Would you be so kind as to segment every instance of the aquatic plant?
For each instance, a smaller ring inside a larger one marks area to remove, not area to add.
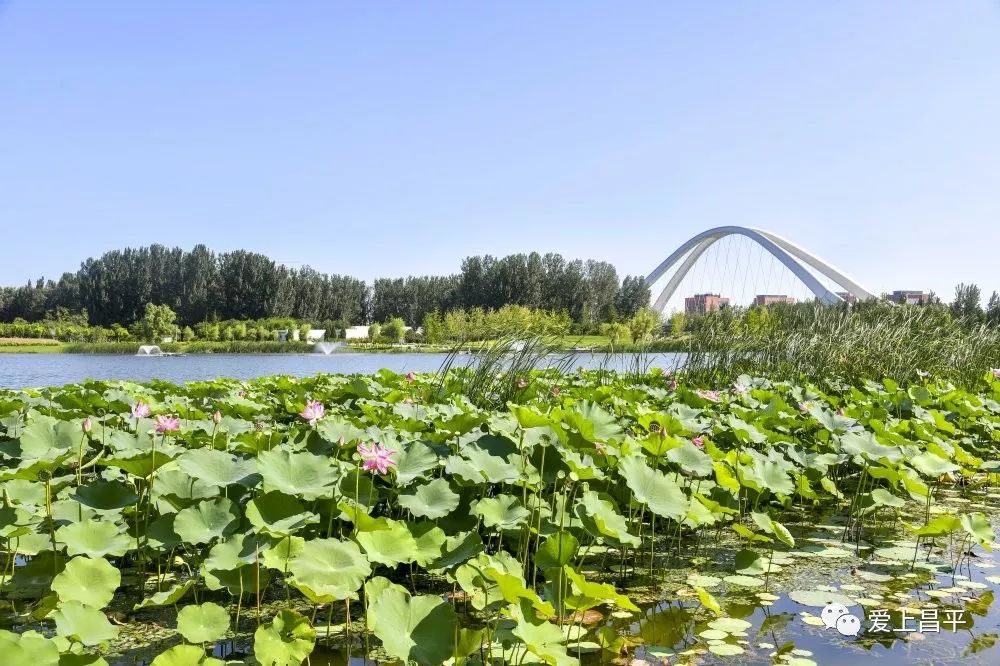
[[[929,375],[900,384],[892,380],[794,382],[738,375],[736,391],[696,383],[697,376],[651,371],[641,375],[566,370],[561,355],[552,369],[532,370],[550,349],[538,340],[526,348],[506,343],[474,367],[447,367],[435,375],[270,377],[244,382],[224,379],[186,384],[90,381],[60,388],[0,392],[0,590],[23,633],[0,631],[0,646],[14,663],[102,663],[102,655],[128,652],[130,626],[153,617],[169,626],[157,640],[154,664],[217,663],[208,650],[220,640],[241,640],[259,663],[300,663],[325,644],[417,664],[470,663],[575,664],[588,652],[604,659],[659,647],[627,632],[628,625],[645,622],[647,602],[668,599],[701,619],[676,625],[693,650],[723,658],[751,649],[742,639],[750,623],[734,615],[720,590],[740,590],[765,604],[782,598],[804,607],[867,602],[862,584],[788,590],[782,569],[801,559],[848,559],[873,581],[929,572],[953,577],[953,587],[977,604],[973,562],[994,546],[992,485],[1000,471],[1000,378],[981,368],[976,386],[965,389]],[[733,554],[709,568],[706,552],[729,539]],[[688,569],[688,580],[663,588],[668,570]]]

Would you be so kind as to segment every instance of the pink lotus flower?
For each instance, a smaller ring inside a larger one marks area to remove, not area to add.
[[[845,409],[842,407],[836,411],[836,415],[839,416],[844,416],[845,414]]]
[[[522,378],[518,378],[516,384],[519,389],[523,389],[526,388],[527,384],[527,380],[525,378],[521,377]]]
[[[556,386],[552,386],[550,390],[552,395],[555,396],[559,396],[561,392],[561,391],[560,387]]]
[[[406,398],[402,401],[404,405],[405,404],[409,405],[413,404],[413,400],[410,398]]]
[[[312,400],[307,402],[305,407],[299,415],[311,425],[316,425],[314,424],[325,415],[325,407],[320,401]]]
[[[749,392],[749,387],[741,383],[737,382],[733,386],[733,392],[739,395],[745,395]]]
[[[672,380],[669,384],[669,390],[672,391],[676,391],[678,384],[676,380]]]
[[[694,446],[700,449],[704,448],[704,440],[703,436],[695,436],[691,441]]]
[[[699,390],[695,392],[700,398],[714,402],[718,401],[720,397],[719,391],[707,390]]]
[[[373,442],[371,445],[361,444],[357,448],[363,462],[363,469],[366,471],[374,471],[382,475],[386,474],[391,466],[395,466],[396,462],[392,457],[395,451],[378,443]]]
[[[215,410],[212,415],[211,417],[212,421],[216,424],[220,424],[222,417],[221,413],[219,410]]]
[[[90,417],[86,417],[83,421],[81,425],[82,429],[84,433],[90,433],[92,429],[92,421]]]
[[[145,418],[150,417],[150,409],[149,405],[143,402],[139,401],[132,406],[131,414],[134,419]]]
[[[995,379],[1000,379],[1000,368],[992,368],[991,371],[994,378]]]
[[[176,417],[172,417],[163,415],[158,415],[155,420],[155,429],[157,433],[162,434],[169,432],[174,432],[180,429],[180,419]]]
[[[798,402],[798,408],[803,412],[808,412],[811,406],[811,402],[808,401]]]
[[[416,377],[414,372],[413,371],[409,371],[406,375],[406,380],[411,383],[415,381]]]

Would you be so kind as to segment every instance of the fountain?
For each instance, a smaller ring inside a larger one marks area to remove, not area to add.
[[[317,342],[313,349],[314,353],[321,353],[325,355],[328,355],[337,350],[343,347],[346,347],[345,343],[341,342]]]
[[[139,347],[136,356],[163,356],[164,354],[159,346],[155,345],[143,345]]]

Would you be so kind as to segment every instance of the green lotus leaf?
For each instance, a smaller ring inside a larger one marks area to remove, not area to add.
[[[585,441],[593,443],[604,443],[613,439],[620,439],[623,434],[623,430],[614,415],[608,412],[596,403],[589,401],[583,401],[575,404],[572,410],[562,412],[562,422],[575,430]]]
[[[279,539],[274,545],[260,553],[261,562],[267,567],[283,572],[287,570],[291,560],[302,552],[305,544],[305,539],[297,536],[287,536]]]
[[[329,497],[332,489],[337,480],[337,473],[329,458],[306,452],[294,452],[280,447],[261,453],[257,459],[258,470],[262,476],[265,490],[275,490],[307,500],[313,500],[323,497]]]
[[[381,519],[380,524],[380,529],[360,532],[355,537],[367,555],[368,560],[392,567],[402,563],[406,563],[415,561],[418,548],[416,541],[404,522]]]
[[[165,445],[157,445],[155,451],[151,449],[140,449],[121,452],[114,456],[103,458],[100,463],[106,466],[118,468],[133,476],[147,478],[155,471],[173,460],[177,453],[176,447]]]
[[[230,617],[228,611],[214,602],[206,602],[199,605],[189,605],[182,608],[177,614],[177,631],[188,641],[192,643],[203,643],[212,642],[222,638],[230,628]]]
[[[860,455],[874,462],[885,460],[895,464],[902,456],[902,450],[897,446],[886,446],[879,442],[874,434],[870,432],[858,433],[851,432],[840,436],[841,449],[850,455]]]
[[[57,635],[77,641],[87,646],[94,646],[117,637],[119,629],[111,624],[105,615],[100,610],[84,605],[77,601],[68,601],[60,603],[59,607],[49,616],[55,621]]]
[[[236,507],[232,501],[226,498],[218,498],[214,500],[204,500],[191,507],[183,509],[177,513],[173,527],[175,531],[186,543],[193,544],[208,543],[212,540],[233,534],[239,527],[239,518]]]
[[[460,496],[452,490],[447,480],[441,478],[437,478],[431,481],[404,491],[399,494],[397,500],[400,505],[410,511],[414,516],[432,519],[441,518],[449,514],[459,506]]]
[[[51,586],[53,591],[57,593],[61,602],[76,601],[97,609],[102,608],[112,600],[115,591],[121,584],[121,572],[104,558],[94,559],[81,556],[69,560],[62,571],[53,580]]]
[[[167,513],[191,506],[201,499],[215,498],[219,493],[219,489],[215,486],[190,475],[182,470],[172,469],[161,469],[157,472],[153,494],[153,498],[162,513]]]
[[[131,487],[119,481],[113,481],[95,480],[77,488],[73,496],[80,504],[99,511],[114,511],[134,505],[138,501],[138,497],[134,492]]]
[[[439,463],[439,457],[436,451],[427,443],[420,441],[414,441],[404,446],[396,455],[397,462],[395,480],[397,486],[404,487],[408,485],[418,478],[423,478],[427,472],[435,468]]]
[[[415,663],[421,666],[438,666],[453,657],[458,620],[453,607],[439,597],[427,595],[413,596],[397,585],[390,584],[367,587],[365,595],[369,595],[368,610],[369,625],[376,636],[382,641],[383,647],[388,654],[407,663]]]
[[[443,556],[443,550],[448,538],[443,530],[430,521],[425,521],[418,523],[407,523],[406,525],[416,543],[416,549],[414,553],[414,560],[419,566],[426,567]]]
[[[135,542],[126,534],[122,533],[119,527],[114,522],[86,520],[82,522],[65,525],[56,530],[56,536],[57,542],[65,544],[69,556],[86,555],[92,557],[123,556]]]
[[[256,460],[249,458],[242,458],[226,452],[207,448],[184,451],[176,460],[178,467],[187,474],[204,482],[219,487],[224,487],[235,484],[250,486],[254,485],[257,469]]]
[[[595,491],[585,491],[581,496],[576,507],[576,513],[587,532],[596,538],[610,540],[614,545],[639,546],[640,542],[639,538],[629,532],[627,519],[617,512],[615,505],[609,498],[602,497]]]
[[[442,548],[442,555],[432,562],[428,563],[427,568],[432,571],[439,571],[453,568],[462,564],[482,552],[483,544],[480,534],[474,531],[469,531],[452,536],[448,536]]]
[[[54,461],[58,459],[60,455],[77,449],[83,436],[83,432],[80,423],[66,420],[61,420],[44,415],[38,415],[29,424],[25,426],[19,437],[21,458]]]
[[[668,450],[666,456],[670,461],[678,465],[684,473],[700,477],[705,477],[710,476],[713,472],[713,461],[708,455],[686,440],[681,446]]]
[[[882,506],[887,506],[899,508],[905,506],[905,501],[882,488],[876,488],[870,492],[871,498],[875,505]]]
[[[560,568],[571,563],[574,559],[579,549],[579,542],[570,532],[560,532],[547,537],[535,553],[535,564],[543,570],[554,568]]]
[[[932,453],[926,451],[917,455],[907,459],[908,464],[926,477],[938,477],[945,474],[957,471],[959,467],[953,463]]]
[[[516,604],[510,604],[509,612],[516,625],[510,632],[523,643],[526,650],[540,659],[541,663],[550,664],[554,666],[571,666],[578,664],[577,660],[568,654],[565,645],[566,637],[559,626],[539,618],[535,610],[529,601],[524,600]]]
[[[245,512],[247,518],[253,526],[263,533],[278,536],[288,535],[314,523],[318,522],[319,518],[316,514],[306,511],[298,500],[279,491],[273,491],[256,497],[247,504]]]
[[[192,645],[177,645],[156,656],[149,666],[225,666],[226,662],[207,655],[203,647]]]
[[[263,666],[299,666],[312,653],[316,640],[316,631],[310,624],[308,618],[292,610],[282,609],[274,618],[271,623],[259,627],[254,634],[254,657]]]
[[[981,512],[961,514],[959,518],[963,530],[969,535],[981,546],[988,550],[992,551],[992,543],[994,540],[994,532],[991,524],[988,518]]]
[[[462,457],[452,456],[448,458],[445,470],[448,474],[456,474],[471,483],[514,483],[522,477],[521,470],[510,460],[516,457],[514,454],[502,455],[483,448],[478,442],[464,446],[461,451]]]
[[[177,604],[193,587],[195,583],[194,578],[189,580],[179,583],[173,585],[167,589],[153,594],[134,606],[134,610],[139,610],[147,608],[170,606]]]
[[[13,665],[34,666],[58,666],[60,659],[59,649],[56,642],[34,631],[15,633],[5,630],[0,630],[0,650],[4,663]]]
[[[640,455],[623,458],[619,463],[619,471],[638,501],[646,505],[657,515],[679,521],[687,515],[689,500],[679,485],[658,470],[652,469]]]
[[[610,584],[589,581],[567,564],[563,569],[567,577],[572,584],[573,593],[568,599],[568,603],[573,607],[579,609],[588,609],[600,604],[612,604],[624,610],[637,612],[641,610],[626,596],[621,594]]]
[[[847,607],[851,607],[857,605],[855,601],[849,597],[840,593],[815,589],[813,590],[795,590],[787,594],[791,600],[803,605],[821,608],[833,603],[840,603]]]
[[[334,539],[315,539],[305,543],[300,553],[291,559],[288,566],[293,585],[307,587],[315,597],[336,600],[356,598],[356,593],[371,572],[371,565],[356,543]]]
[[[744,549],[736,553],[734,560],[734,568],[737,573],[742,575],[753,576],[765,573],[768,569],[768,556],[748,549]]]
[[[787,529],[780,523],[772,519],[768,514],[761,512],[751,512],[751,517],[758,527],[765,532],[774,536],[781,542],[790,547],[795,547],[795,540]]]
[[[482,499],[476,503],[472,511],[474,515],[481,517],[483,525],[488,528],[495,527],[502,529],[515,529],[521,526],[530,515],[529,511],[522,506],[519,499],[511,495],[499,495],[495,497]]]

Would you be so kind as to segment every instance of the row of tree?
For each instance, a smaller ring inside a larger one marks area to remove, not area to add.
[[[89,313],[89,323],[96,326],[131,325],[141,320],[149,303],[169,306],[181,327],[214,320],[244,320],[283,317],[307,321],[334,321],[355,324],[399,318],[414,326],[433,312],[445,313],[456,308],[494,310],[510,304],[555,312],[567,312],[573,323],[587,325],[630,318],[649,301],[649,291],[641,277],[627,277],[621,282],[614,267],[606,262],[567,260],[558,254],[519,254],[498,258],[487,255],[466,258],[458,275],[376,279],[371,286],[354,277],[321,273],[310,268],[291,269],[259,253],[240,250],[217,254],[200,244],[190,251],[154,245],[147,247],[111,251],[82,263],[79,271],[64,274],[58,281],[41,279],[19,287],[0,288],[0,321],[41,322],[58,310]]]

